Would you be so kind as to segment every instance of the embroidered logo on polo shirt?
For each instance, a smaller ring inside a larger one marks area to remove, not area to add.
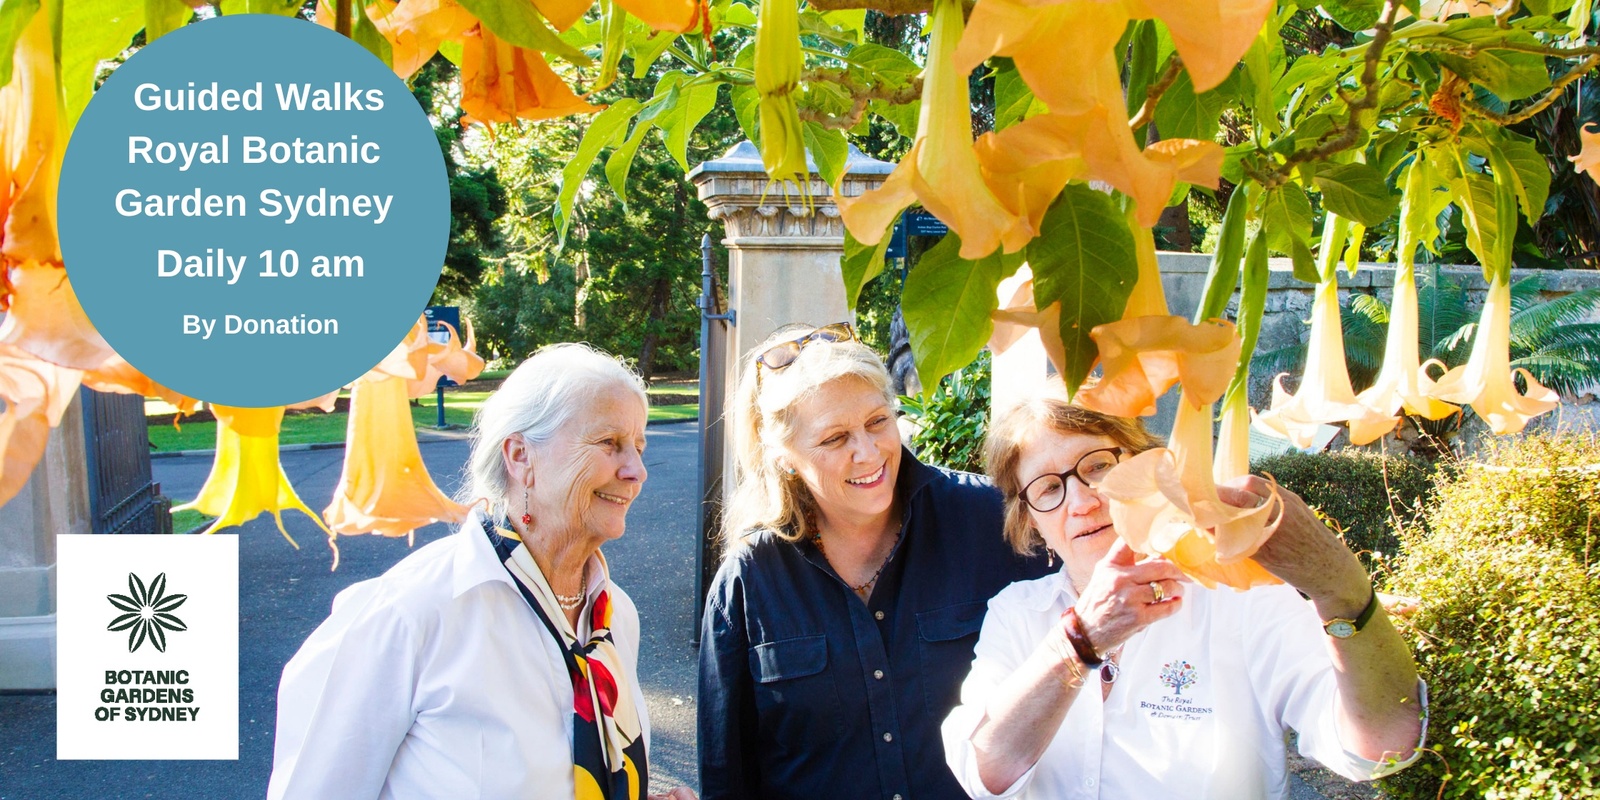
[[[1212,707],[1199,705],[1194,697],[1183,697],[1183,691],[1202,682],[1196,668],[1186,660],[1176,659],[1165,664],[1158,673],[1159,682],[1172,691],[1172,695],[1161,696],[1156,702],[1142,700],[1138,706],[1153,719],[1189,721],[1201,721],[1213,713]]]

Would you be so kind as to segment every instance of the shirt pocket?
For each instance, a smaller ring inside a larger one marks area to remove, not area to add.
[[[970,670],[974,651],[987,603],[983,601],[973,601],[916,613],[925,700],[930,714],[940,722],[958,702],[960,686]]]
[[[806,748],[834,742],[843,734],[843,720],[837,709],[841,708],[834,677],[828,670],[828,649],[825,634],[780,640],[756,645],[750,650],[750,666],[754,681],[756,708],[763,737],[787,748]]]

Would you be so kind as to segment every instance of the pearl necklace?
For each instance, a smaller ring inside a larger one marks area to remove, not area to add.
[[[580,592],[574,595],[564,595],[554,592],[553,587],[551,590],[558,603],[559,607],[568,611],[576,609],[582,604],[586,597],[587,593],[587,564],[584,571]]]

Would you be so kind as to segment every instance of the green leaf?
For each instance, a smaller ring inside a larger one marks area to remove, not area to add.
[[[995,70],[995,130],[1002,130],[1025,119],[1035,99],[1031,89],[1027,86],[1011,61],[1007,59]]]
[[[1245,239],[1250,199],[1248,188],[1250,184],[1237,186],[1231,195],[1220,224],[1217,246],[1204,285],[1203,296],[1194,318],[1197,324],[1210,319],[1224,318],[1228,304],[1238,283],[1241,259],[1244,253]]]
[[[1448,53],[1435,54],[1439,61],[1454,72],[1486,88],[1502,100],[1508,102],[1532,96],[1550,86],[1550,79],[1543,55],[1496,49],[1481,49],[1471,59]],[[1417,42],[1442,42],[1456,45],[1487,46],[1503,43],[1540,47],[1544,44],[1531,33],[1521,30],[1500,30],[1491,16],[1452,20],[1447,30],[1436,36],[1418,37]]]
[[[736,119],[745,137],[758,146],[760,142],[757,121],[757,114],[760,98],[759,91],[752,85],[730,85],[730,99]]]
[[[63,5],[62,29],[73,33],[62,38],[62,77],[68,128],[74,125],[93,94],[96,69],[100,61],[115,57],[129,46],[132,38],[143,26],[143,6],[120,0],[74,0]]]
[[[1533,140],[1504,129],[1498,129],[1488,153],[1491,165],[1497,175],[1504,175],[1511,183],[1524,214],[1531,223],[1543,218],[1552,178],[1548,162],[1539,152]]]
[[[680,36],[668,31],[654,33],[642,42],[631,43],[629,50],[634,59],[633,79],[643,79],[647,77],[653,65]],[[753,66],[753,54],[751,63]]]
[[[40,7],[39,0],[0,0],[0,88],[8,84],[12,75],[15,47],[24,30]]]
[[[514,45],[561,57],[574,65],[591,66],[592,60],[581,51],[562,40],[538,12],[533,3],[522,0],[460,0],[460,4],[480,20],[490,32]]]
[[[1065,363],[1060,366],[1069,394],[1075,394],[1092,368],[1099,352],[1089,333],[1095,326],[1119,320],[1139,275],[1134,241],[1125,219],[1109,196],[1080,183],[1069,184],[1043,218],[1039,235],[1026,247],[1026,255],[1034,275],[1035,307],[1042,308],[1060,302],[1060,333],[1065,349]]]
[[[1182,138],[1209,141],[1216,136],[1224,103],[1220,94],[1214,90],[1196,95],[1186,69],[1161,96],[1155,109],[1154,120],[1162,139]]]
[[[676,89],[675,96],[669,105],[661,109],[653,116],[655,124],[661,128],[666,148],[686,173],[690,168],[687,162],[687,148],[689,136],[705,117],[715,106],[719,84],[711,81],[695,82],[681,71],[668,72],[657,84],[656,91],[659,96],[669,83],[669,77],[676,76],[671,82],[670,88]]]
[[[828,129],[815,122],[804,122],[803,127],[803,137],[806,149],[813,161],[819,174],[829,186],[835,186],[844,172],[848,156],[848,144],[842,131]]]
[[[891,104],[887,102],[874,100],[869,105],[870,110],[892,124],[900,135],[910,138],[915,136],[919,124],[921,103],[919,100],[904,104]],[[1035,108],[1040,105],[1035,101]]]
[[[1372,28],[1380,17],[1382,3],[1377,0],[1321,0],[1320,5],[1337,24],[1351,32],[1361,32]]]
[[[866,9],[846,9],[823,12],[820,17],[835,29],[854,33],[854,44],[860,44],[863,40],[863,33],[865,29]]]
[[[1499,212],[1496,208],[1497,188],[1494,180],[1488,175],[1469,172],[1456,178],[1452,187],[1466,224],[1468,248],[1479,258],[1485,281],[1491,281],[1494,275],[1501,273],[1509,274],[1510,263],[1508,247],[1502,246]],[[1512,199],[1513,210],[1516,202]],[[1514,238],[1514,228],[1511,233]]]
[[[572,214],[575,198],[591,166],[604,148],[616,144],[626,130],[626,123],[639,111],[641,103],[633,98],[624,98],[612,104],[593,118],[574,155],[563,170],[561,188],[558,198],[556,211],[558,224],[558,248],[563,245]]]
[[[1156,57],[1159,44],[1154,20],[1134,21],[1128,37],[1130,45],[1126,98],[1127,112],[1130,117],[1135,115],[1146,99],[1149,85],[1155,80],[1157,71]]]
[[[294,0],[223,0],[221,7],[221,14],[225,15],[248,14],[268,14],[280,16],[296,16],[303,4]],[[330,5],[332,0],[327,0]]]
[[[604,165],[608,183],[623,205],[624,211],[628,208],[627,190],[627,179],[635,156],[646,135],[654,126],[653,122],[641,121],[636,123],[633,132],[621,146],[615,149]]]
[[[821,13],[809,7],[800,12],[799,19],[800,32],[802,36],[811,35],[836,45],[847,47],[859,43],[861,36],[860,29],[852,30],[845,30]]]
[[[359,0],[353,4],[354,20],[351,35],[351,39],[365,48],[385,64],[392,67],[393,62],[392,47],[389,42],[379,31],[364,9],[370,0]]]
[[[749,6],[742,3],[730,3],[727,8],[722,19],[723,24],[732,25],[754,29],[757,23],[757,18],[753,9]]]
[[[1382,174],[1372,166],[1363,163],[1330,164],[1317,173],[1313,182],[1321,193],[1324,208],[1340,216],[1357,221],[1369,227],[1379,225],[1392,216],[1396,208],[1396,202],[1390,193]]]
[[[1295,279],[1314,284],[1319,282],[1317,269],[1308,243],[1312,220],[1311,206],[1305,193],[1298,185],[1290,183],[1268,193],[1264,201],[1262,229],[1266,232],[1266,245],[1274,251],[1287,255],[1292,259]]]
[[[846,229],[844,245],[844,253],[841,264],[847,303],[847,308],[854,309],[859,301],[860,292],[864,286],[882,273],[885,267],[885,256],[888,245],[893,237],[892,228],[873,246],[861,245]]]
[[[1266,236],[1259,230],[1251,239],[1246,249],[1241,280],[1240,298],[1236,321],[1237,329],[1241,338],[1241,349],[1234,376],[1228,391],[1228,395],[1247,390],[1251,359],[1255,352],[1257,340],[1261,329],[1270,276]]]
[[[194,15],[194,11],[182,0],[144,0],[145,18],[145,37],[147,46],[162,36],[187,24]]]
[[[1277,37],[1269,38],[1265,28],[1247,52],[1243,61],[1244,73],[1250,84],[1250,93],[1247,99],[1253,118],[1270,133],[1275,135],[1282,132],[1282,125],[1273,102],[1273,87],[1274,81],[1270,55]]]
[[[945,376],[971,363],[991,336],[994,327],[990,315],[998,305],[997,288],[1007,268],[995,254],[976,261],[959,258],[960,238],[952,232],[924,254],[907,277],[901,300],[917,371],[923,386],[923,396],[930,396]]]

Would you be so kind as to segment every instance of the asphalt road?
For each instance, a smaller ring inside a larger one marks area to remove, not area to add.
[[[277,688],[283,666],[329,611],[334,595],[351,584],[380,574],[411,551],[404,539],[341,537],[339,569],[331,573],[332,555],[320,530],[299,512],[288,512],[284,523],[301,548],[290,547],[267,516],[234,530],[240,538],[240,745],[238,761],[56,761],[55,756],[55,699],[53,695],[0,695],[0,800],[142,800],[146,799],[227,800],[264,797],[271,768]],[[643,495],[630,513],[628,534],[605,549],[615,581],[632,595],[641,614],[640,674],[652,723],[652,786],[696,785],[694,750],[695,651],[691,646],[696,538],[696,423],[650,426],[645,462],[650,474]],[[327,505],[339,476],[343,449],[285,452],[281,460],[298,493],[314,511]],[[155,459],[154,474],[167,496],[193,498],[209,473],[209,457]],[[454,491],[469,447],[463,439],[423,442],[422,455],[436,482],[448,493]],[[416,546],[453,532],[442,524],[417,531]]]

